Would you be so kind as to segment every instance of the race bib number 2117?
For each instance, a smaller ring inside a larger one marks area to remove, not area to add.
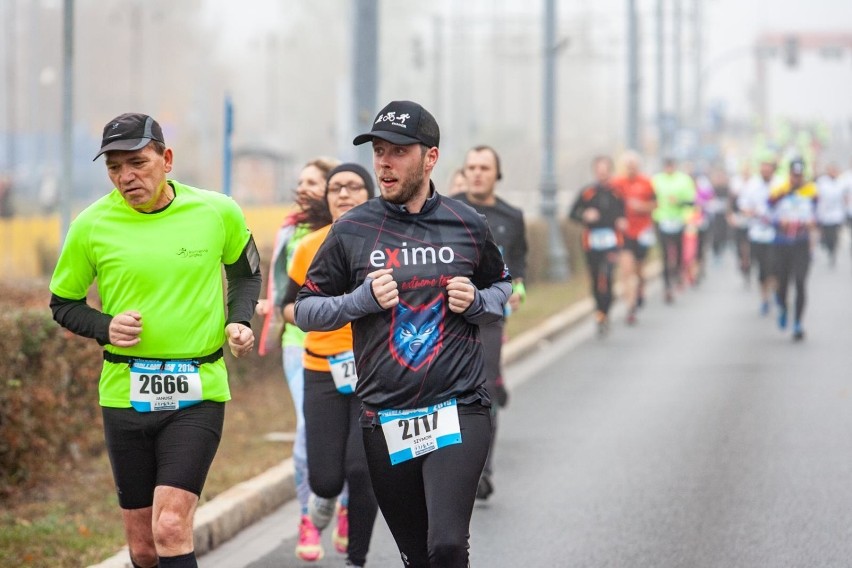
[[[453,444],[462,443],[456,399],[451,400],[425,408],[406,410],[390,410],[380,411],[378,415],[387,444],[392,465],[400,463]]]

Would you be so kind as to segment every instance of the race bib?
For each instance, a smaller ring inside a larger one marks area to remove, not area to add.
[[[774,227],[773,226],[761,223],[762,224],[756,224],[749,228],[749,239],[757,243],[770,243],[774,241],[776,234]]]
[[[130,401],[133,408],[140,412],[175,410],[202,402],[202,385],[198,366],[192,360],[171,360],[167,361],[142,359],[133,361],[130,367]]]
[[[456,399],[451,400],[426,408],[407,410],[381,410],[378,415],[387,444],[392,466],[452,444],[462,443]]]
[[[656,235],[653,227],[649,227],[641,232],[638,236],[637,241],[639,244],[647,248],[653,247],[656,243]]]
[[[684,229],[685,225],[684,221],[680,219],[666,219],[658,221],[658,224],[660,231],[667,234],[673,234],[681,232]]]
[[[591,229],[588,236],[589,248],[592,250],[606,250],[614,248],[618,246],[618,240],[616,232],[610,228],[597,228],[595,229]]]
[[[329,368],[337,390],[343,394],[350,394],[354,392],[358,380],[355,365],[354,355],[352,351],[348,351],[334,356],[328,356]]]
[[[778,204],[776,211],[778,220],[782,223],[801,225],[807,223],[812,222],[814,218],[814,209],[813,202],[809,199],[793,195],[784,199]]]

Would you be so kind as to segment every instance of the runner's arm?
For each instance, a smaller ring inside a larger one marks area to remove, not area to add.
[[[512,292],[512,285],[511,281],[501,280],[484,289],[477,289],[475,293],[473,301],[466,311],[462,314],[467,321],[476,325],[481,325],[496,322],[504,316],[504,306]]]
[[[240,323],[249,327],[260,293],[262,280],[259,255],[252,236],[250,237],[239,258],[232,264],[224,264],[227,282],[227,292],[228,318],[225,324]]]
[[[83,337],[93,338],[101,345],[109,345],[109,327],[112,317],[89,306],[85,299],[76,300],[65,298],[52,294],[50,305],[54,320],[63,327],[74,333]]]
[[[372,278],[368,276],[359,284],[353,279],[348,257],[333,226],[313,258],[295,302],[294,311],[294,319],[297,326],[304,331],[331,331],[337,329],[354,320],[370,314],[383,311],[372,291]]]
[[[586,209],[586,194],[587,188],[583,188],[578,195],[569,211],[568,215],[569,219],[579,223],[586,224],[582,217]]]
[[[337,329],[354,320],[367,315],[383,311],[382,307],[378,303],[372,293],[372,278],[368,278],[351,293],[337,296],[326,296],[314,295],[309,284],[303,287],[298,296],[295,305],[295,324],[304,331],[331,331]]]

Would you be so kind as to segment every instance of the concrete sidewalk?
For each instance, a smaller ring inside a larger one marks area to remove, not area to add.
[[[195,518],[194,538],[196,555],[200,556],[216,548],[233,537],[242,530],[274,511],[289,500],[295,498],[294,470],[292,459],[287,459],[253,479],[240,483],[198,508]],[[547,345],[553,338],[585,320],[594,310],[593,298],[586,298],[555,314],[536,327],[521,334],[503,346],[503,364],[508,366],[534,354],[538,349]],[[112,557],[88,568],[132,568],[126,546]],[[646,277],[649,281],[660,273],[659,263],[650,263],[646,268]],[[620,297],[620,286],[616,286],[616,293]]]

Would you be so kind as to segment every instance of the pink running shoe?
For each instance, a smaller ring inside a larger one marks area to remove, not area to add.
[[[323,558],[324,554],[320,538],[320,532],[310,519],[308,515],[303,515],[300,522],[298,542],[295,551],[296,556],[302,560],[310,562],[318,561]]]
[[[349,531],[348,508],[337,504],[337,521],[332,540],[336,550],[342,554],[346,554],[348,550],[348,535]]]

